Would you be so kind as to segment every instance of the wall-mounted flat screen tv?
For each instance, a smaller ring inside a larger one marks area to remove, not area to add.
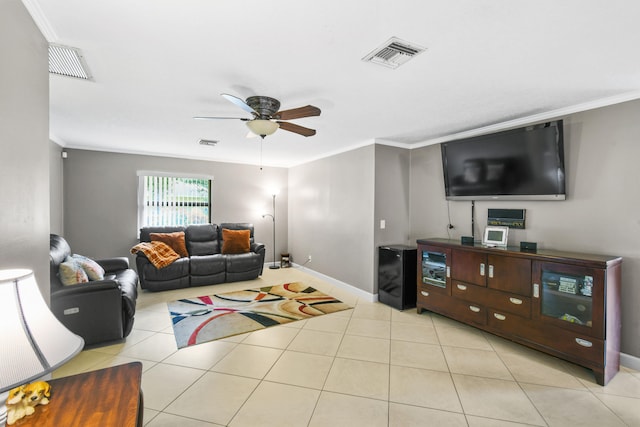
[[[563,126],[562,120],[559,120],[507,131],[441,143],[445,191],[447,200],[564,200],[566,196],[565,185]]]

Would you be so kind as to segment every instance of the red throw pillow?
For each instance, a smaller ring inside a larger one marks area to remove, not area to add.
[[[250,250],[250,230],[237,230],[223,229],[222,232],[223,241],[222,250],[222,254],[237,254],[248,253]]]

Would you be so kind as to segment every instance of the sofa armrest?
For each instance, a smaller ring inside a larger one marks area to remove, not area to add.
[[[129,268],[129,261],[127,257],[114,257],[110,258],[95,260],[105,271],[105,273],[108,273],[121,270],[125,270]]]
[[[106,280],[66,286],[51,292],[51,311],[68,329],[82,337],[87,345],[91,345],[124,338],[123,311],[123,304],[124,300],[118,282],[113,280]]]
[[[267,249],[265,249],[265,245],[261,243],[254,243],[256,242],[252,243],[251,244],[250,250],[255,253],[258,253],[263,252]]]

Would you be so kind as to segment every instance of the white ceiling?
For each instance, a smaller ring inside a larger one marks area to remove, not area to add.
[[[384,139],[406,147],[422,146],[477,128],[493,129],[599,105],[640,97],[640,2],[632,0],[358,0],[276,0],[113,0],[101,2],[81,0],[22,0],[49,42],[81,49],[94,80],[90,81],[50,75],[50,138],[65,147],[260,164],[260,138],[246,138],[248,128],[239,120],[194,121],[193,116],[249,116],[219,95],[225,92],[243,98],[257,94],[278,98],[283,110],[311,104],[323,110],[321,116],[292,121],[317,130],[317,135],[307,138],[281,130],[263,140],[262,164],[287,167]],[[395,70],[360,60],[392,36],[426,47],[426,51]],[[215,148],[198,145],[199,139],[220,140]]]

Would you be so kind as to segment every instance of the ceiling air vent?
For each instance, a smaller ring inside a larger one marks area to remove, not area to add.
[[[362,59],[364,61],[382,65],[394,69],[405,63],[425,50],[426,48],[405,41],[394,37],[392,37],[379,47],[377,48]]]
[[[84,58],[79,49],[55,44],[49,44],[49,72],[55,74],[87,80],[91,80],[91,76],[85,63]]]

